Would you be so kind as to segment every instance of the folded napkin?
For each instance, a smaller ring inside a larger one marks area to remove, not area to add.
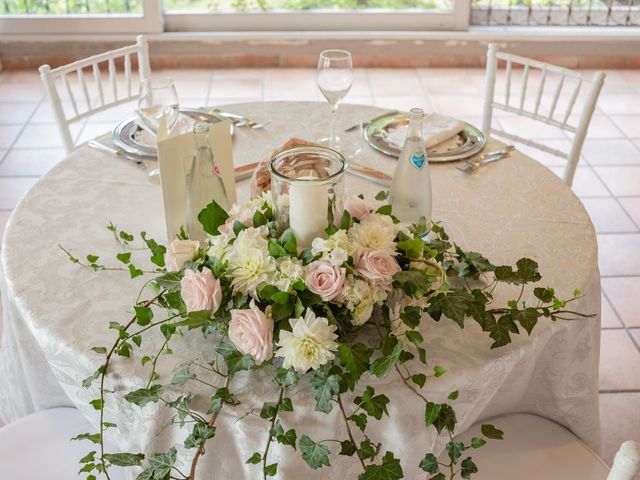
[[[297,138],[292,138],[274,150],[268,158],[261,161],[255,169],[251,179],[250,188],[252,197],[254,197],[261,193],[261,192],[270,188],[271,177],[268,168],[269,163],[277,153],[290,148],[301,146],[318,146],[318,144]]]
[[[156,136],[146,128],[138,118],[135,123],[141,128],[135,134],[135,141],[144,146],[150,147],[155,147],[157,140]],[[193,118],[180,112],[176,125],[170,133],[170,136],[176,136],[191,131],[195,122]]]
[[[425,142],[425,148],[430,149],[456,136],[464,129],[465,123],[459,120],[437,113],[432,113],[424,117],[423,128],[423,134]],[[396,128],[389,130],[386,135],[386,138],[389,143],[399,148],[403,147],[407,132],[408,125],[404,124]]]

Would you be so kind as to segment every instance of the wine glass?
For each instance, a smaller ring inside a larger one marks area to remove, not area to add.
[[[173,79],[162,77],[151,77],[144,79],[140,82],[138,104],[138,113],[143,124],[142,126],[147,128],[155,135],[157,135],[161,120],[164,115],[166,121],[167,134],[171,131],[177,123],[179,115],[179,108],[178,97]]]
[[[331,106],[332,115],[330,136],[319,139],[319,142],[335,149],[339,149],[342,140],[336,134],[336,129],[337,111],[341,102],[351,88],[353,75],[351,54],[347,51],[343,50],[330,49],[321,52],[318,63],[316,81],[320,90]]]

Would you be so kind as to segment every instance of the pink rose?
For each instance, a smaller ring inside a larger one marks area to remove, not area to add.
[[[184,276],[181,281],[181,295],[185,303],[188,312],[207,310],[213,313],[217,311],[220,305],[222,298],[222,290],[219,280],[214,277],[212,272],[205,267],[202,272],[191,270],[185,270]]]
[[[232,309],[228,332],[230,339],[241,353],[251,356],[257,365],[259,365],[273,357],[273,320],[255,306],[253,299],[250,304],[250,309]]]
[[[235,238],[236,236],[233,230],[233,226],[236,220],[248,227],[253,227],[253,216],[257,210],[257,206],[240,210],[237,214],[229,217],[224,224],[218,227],[218,231],[229,240]]]
[[[181,270],[185,262],[194,260],[199,248],[199,242],[190,240],[179,240],[177,239],[172,241],[166,251],[164,258],[167,272],[177,272]]]
[[[365,249],[356,257],[355,270],[371,283],[387,290],[392,290],[393,275],[401,270],[401,269],[394,257],[383,251],[377,250]]]
[[[305,283],[309,290],[321,296],[323,301],[330,301],[340,296],[344,291],[346,287],[346,272],[345,268],[341,268],[333,265],[328,261],[322,260],[318,260],[310,263],[306,268],[306,274]]]
[[[360,219],[371,213],[372,207],[367,201],[359,197],[355,196],[350,196],[345,201],[344,208],[348,211],[353,218]]]

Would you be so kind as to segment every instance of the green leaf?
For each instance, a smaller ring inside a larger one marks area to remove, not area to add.
[[[136,477],[136,480],[152,480],[154,479],[153,470],[150,468],[148,468],[144,470]]]
[[[456,321],[462,329],[464,326],[464,321],[467,309],[469,304],[474,301],[473,297],[468,291],[463,288],[457,288],[446,293],[441,293],[437,295],[432,299],[427,308],[428,313],[436,320],[439,320],[441,315],[445,315],[447,318]]]
[[[280,243],[283,247],[286,252],[292,255],[297,255],[297,240],[294,233],[290,229],[286,229],[282,234],[280,238]]]
[[[388,204],[380,207],[376,210],[376,213],[383,215],[391,215],[392,213],[392,206]]]
[[[296,431],[294,429],[290,429],[285,432],[276,436],[276,440],[280,443],[284,445],[288,445],[296,449],[296,445],[297,437]]]
[[[404,293],[414,298],[419,298],[421,297],[430,290],[432,282],[431,278],[424,271],[412,270],[407,270],[396,273],[393,277],[393,284],[396,288],[400,288]]]
[[[323,465],[330,466],[329,455],[330,451],[327,447],[319,443],[315,443],[311,438],[304,434],[300,439],[299,444],[303,460],[308,464],[311,469],[317,469],[322,467]]]
[[[409,328],[414,329],[420,324],[422,316],[422,308],[415,306],[406,306],[400,316],[400,318]]]
[[[269,253],[272,257],[277,258],[285,256],[289,256],[289,254],[282,245],[272,240],[270,240],[268,245],[268,249]]]
[[[375,195],[375,199],[379,201],[383,201],[387,199],[389,195],[390,192],[388,191],[380,191]]]
[[[174,374],[170,383],[171,388],[178,388],[182,386],[188,382],[188,381],[196,379],[196,374],[190,372],[190,368],[191,364],[189,363],[180,367]]]
[[[304,265],[308,265],[310,263],[315,259],[315,255],[312,252],[310,248],[305,248],[301,253],[299,257],[303,262]]]
[[[113,465],[122,467],[135,466],[141,466],[141,462],[145,457],[145,455],[141,453],[136,454],[130,453],[121,453],[111,454],[105,453],[104,458],[109,461]]]
[[[471,475],[478,472],[478,469],[474,462],[473,462],[471,457],[466,457],[461,463],[461,467],[460,474],[463,479],[470,479]]]
[[[170,291],[179,291],[181,287],[180,286],[181,279],[182,277],[180,273],[174,273],[168,273],[159,277],[155,278],[154,281],[163,289]]]
[[[440,413],[441,408],[441,404],[436,404],[432,402],[427,402],[425,406],[425,426],[428,427],[434,424]]]
[[[87,440],[95,444],[99,444],[100,442],[101,436],[99,433],[93,434],[88,433],[78,434],[77,436],[72,438],[72,440]]]
[[[387,406],[390,401],[389,398],[382,394],[376,396],[374,388],[368,385],[362,395],[354,399],[354,403],[362,408],[368,415],[373,417],[378,420],[382,419],[383,414],[389,415]]]
[[[535,297],[542,301],[544,303],[551,303],[555,294],[554,288],[548,288],[536,287],[533,292]]]
[[[464,443],[460,442],[451,441],[447,443],[446,448],[448,455],[451,460],[453,464],[456,464],[461,455],[464,450]]]
[[[520,324],[527,332],[530,335],[538,320],[541,314],[538,310],[534,308],[529,307],[522,310],[511,311],[511,316],[513,320],[519,322]]]
[[[421,388],[423,387],[426,382],[427,378],[426,375],[422,374],[415,374],[411,376],[411,380],[417,385]]]
[[[509,313],[502,316],[497,322],[495,321],[489,324],[487,328],[489,335],[494,341],[490,348],[497,348],[505,345],[511,342],[510,334],[519,332],[517,327],[510,313]]]
[[[487,443],[486,440],[483,439],[478,437],[473,437],[471,441],[471,447],[475,449],[476,448],[480,448],[486,444]]]
[[[89,402],[93,407],[96,410],[101,410],[103,406],[103,400],[99,399],[95,399]]]
[[[86,258],[89,263],[96,263],[99,258],[99,256],[91,255],[92,254],[88,255],[87,256]]]
[[[434,425],[439,434],[446,429],[448,432],[453,433],[457,421],[456,417],[455,412],[451,406],[447,404],[442,404],[438,415],[435,421],[434,420]]]
[[[421,345],[424,340],[422,335],[420,332],[416,331],[407,331],[405,335],[406,335],[407,340],[408,340],[417,346]]]
[[[186,319],[180,321],[173,324],[174,327],[180,327],[185,326],[191,329],[197,328],[211,324],[211,312],[207,310],[200,311],[195,311],[189,312]]]
[[[388,355],[381,357],[374,361],[370,368],[370,372],[374,375],[380,378],[384,377],[394,366],[398,360],[402,351],[402,343],[397,340],[392,352]]]
[[[377,446],[372,443],[370,439],[366,438],[360,443],[359,449],[358,447],[357,451],[358,457],[363,460],[372,459],[376,457],[379,452],[379,445]]]
[[[131,349],[131,345],[129,343],[125,342],[123,342],[116,351],[116,353],[120,356],[121,356],[129,358],[131,357],[130,353]]]
[[[438,378],[442,376],[446,373],[446,371],[443,367],[436,365],[434,368],[434,374],[436,378]]]
[[[82,386],[85,388],[89,388],[94,381],[103,373],[104,369],[104,365],[101,365],[92,375],[86,378],[82,381]]]
[[[338,453],[341,455],[348,456],[352,456],[356,453],[357,449],[356,445],[351,441],[349,440],[345,440],[341,442],[340,441],[341,447],[341,451]]]
[[[280,321],[289,319],[294,309],[294,305],[291,303],[279,304],[281,303],[272,303],[272,314],[274,321],[278,322]]]
[[[170,473],[171,469],[176,461],[176,456],[177,452],[175,447],[173,447],[166,453],[155,453],[150,456],[149,461],[149,467],[153,472],[153,478],[156,480],[164,480]]]
[[[363,432],[365,431],[368,421],[367,416],[364,412],[359,414],[354,414],[349,417],[349,421],[350,420]]]
[[[497,280],[516,285],[523,285],[527,283],[537,282],[542,278],[538,270],[538,264],[533,260],[526,258],[522,258],[516,262],[517,269],[515,272],[511,266],[500,266],[495,268],[495,276]]]
[[[256,211],[253,216],[252,222],[254,227],[258,227],[263,225],[267,225],[268,221],[267,219],[262,212],[258,211]]]
[[[502,440],[504,433],[491,424],[483,424],[481,427],[481,433],[486,437],[490,439],[498,440]]]
[[[283,387],[288,387],[297,384],[299,380],[299,376],[293,369],[287,369],[281,368],[277,370],[276,378],[279,384]]]
[[[290,302],[291,298],[291,294],[290,294],[286,292],[281,292],[281,291],[272,295],[271,300],[276,303],[283,305],[284,305]]]
[[[277,471],[278,464],[274,463],[267,466],[265,466],[263,471],[265,476],[272,476],[276,475]]]
[[[94,347],[90,349],[98,354],[106,354],[107,350],[105,347]]]
[[[367,465],[363,474],[359,476],[359,480],[399,480],[403,478],[403,472],[401,467],[400,460],[395,458],[392,452],[386,452],[382,460],[381,465]]]
[[[291,398],[287,397],[283,398],[280,404],[280,411],[292,411],[294,410],[293,405]]]
[[[164,258],[166,251],[166,247],[157,243],[155,240],[146,237],[146,232],[141,232],[141,237],[151,251],[152,255],[150,258],[153,263],[161,268],[165,266]]]
[[[256,452],[244,463],[249,464],[257,464],[261,462],[262,461],[262,457],[260,453],[258,452]]]
[[[435,474],[439,472],[439,467],[437,459],[433,453],[427,453],[423,458],[419,464],[419,468],[426,472],[431,474]]]
[[[349,389],[353,390],[358,381],[362,375],[369,367],[369,362],[373,351],[365,345],[361,343],[350,345],[346,343],[340,343],[338,349],[338,354],[341,363],[345,368],[348,373],[345,377],[347,381]]]
[[[248,227],[244,224],[241,222],[237,220],[234,220],[232,228],[233,228],[233,231],[236,236],[243,230],[247,229]]]
[[[343,230],[348,231],[351,227],[353,224],[353,219],[351,215],[348,210],[345,209],[343,212],[340,224],[340,229]]]
[[[227,212],[219,205],[214,200],[198,214],[198,219],[202,226],[205,232],[211,235],[219,235],[218,228],[225,223],[229,216]]]
[[[132,279],[142,275],[144,274],[142,270],[139,269],[132,264],[129,264],[128,266],[130,274],[130,278]]]
[[[279,289],[273,285],[267,285],[261,289],[258,293],[259,297],[264,301],[270,301],[273,295],[279,292]]]
[[[143,407],[149,403],[158,402],[164,387],[161,385],[157,384],[152,386],[149,388],[144,388],[140,389],[127,393],[124,397],[128,402],[133,403],[141,407]]]
[[[146,326],[146,325],[150,324],[153,318],[153,313],[150,307],[141,307],[135,306],[134,309],[137,323],[142,326]]]
[[[425,245],[423,240],[419,238],[410,239],[401,241],[397,243],[397,249],[404,252],[405,256],[412,259],[423,258],[424,248]]]
[[[125,264],[130,264],[131,252],[124,252],[116,255],[116,258],[121,262]]]
[[[459,391],[457,390],[452,392],[451,392],[448,397],[449,400],[456,400],[459,396]]]
[[[339,393],[341,377],[339,368],[325,364],[314,372],[309,382],[313,388],[316,401],[315,410],[320,412],[329,413],[332,409],[332,405],[331,401],[334,396]]]
[[[191,435],[185,439],[184,444],[185,448],[194,448],[200,446],[215,435],[216,427],[211,427],[205,423],[199,422],[194,425]]]

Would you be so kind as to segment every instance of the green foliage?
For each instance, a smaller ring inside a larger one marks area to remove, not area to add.
[[[330,466],[329,455],[330,452],[328,448],[320,443],[314,442],[311,438],[306,435],[302,435],[299,442],[300,451],[303,459],[311,469],[317,469],[323,466]]]
[[[104,455],[105,459],[111,464],[117,466],[125,467],[132,466],[141,466],[141,463],[145,456],[144,454],[121,453],[113,454],[108,454],[108,453]]]
[[[344,377],[350,390],[353,390],[363,373],[367,371],[369,367],[369,363],[373,350],[361,343],[350,345],[346,343],[340,343],[338,350],[339,359],[346,371]]]
[[[371,373],[379,378],[383,377],[392,369],[399,359],[402,351],[402,343],[396,340],[395,345],[391,353],[383,356],[374,361],[370,368]]]
[[[219,205],[214,200],[198,214],[198,219],[202,226],[205,232],[211,235],[217,235],[219,227],[224,224],[229,217],[228,213]]]
[[[360,407],[370,416],[380,421],[383,415],[384,414],[389,415],[387,407],[390,401],[388,397],[382,394],[378,395],[375,395],[375,391],[372,386],[368,385],[362,395],[355,398],[354,403]]]
[[[366,466],[364,473],[359,476],[359,480],[399,480],[403,478],[403,471],[400,464],[400,460],[395,458],[392,452],[386,452],[382,460],[382,463],[378,465],[374,464]]]
[[[315,371],[309,381],[313,389],[316,402],[315,410],[320,412],[329,413],[332,409],[331,399],[340,392],[340,385],[342,377],[340,369],[327,364]]]

